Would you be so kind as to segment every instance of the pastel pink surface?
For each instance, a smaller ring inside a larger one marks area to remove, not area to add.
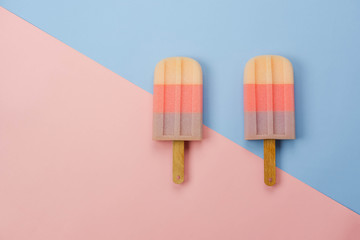
[[[354,240],[360,238],[360,216],[278,169],[278,185],[269,189],[262,181],[263,162],[260,158],[213,131],[205,127],[203,141],[189,143],[186,152],[186,182],[180,186],[173,184],[171,180],[172,150],[171,143],[151,141],[152,99],[151,95],[2,8],[0,8],[0,180],[0,239],[32,240],[65,239],[70,240],[88,239],[174,239],[204,239],[209,240],[230,239],[300,239]]]

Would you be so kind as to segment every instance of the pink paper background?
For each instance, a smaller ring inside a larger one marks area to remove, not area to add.
[[[330,239],[356,240],[360,238],[360,216],[278,169],[278,186],[270,188],[264,185],[262,179],[262,159],[204,126],[204,141],[188,144],[186,151],[186,182],[182,185],[174,185],[171,180],[171,143],[151,141],[152,96],[148,93],[12,14],[0,8],[0,207],[0,240],[85,239],[208,239]]]

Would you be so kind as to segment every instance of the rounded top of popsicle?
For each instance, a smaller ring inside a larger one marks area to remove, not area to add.
[[[200,65],[195,59],[188,57],[174,56],[176,57],[170,57],[163,59],[160,61],[159,61],[157,65],[165,61],[177,61],[175,60],[180,59],[184,61],[188,61],[193,63],[199,66],[200,68]]]
[[[256,56],[252,58],[247,62],[249,62],[254,59],[262,59],[267,57],[271,57],[275,59],[278,59],[286,61],[290,63],[291,65],[291,62],[286,58],[282,56],[278,55],[258,55],[260,56]]]
[[[291,62],[286,58],[281,56],[275,55],[260,55],[262,56],[257,56],[250,59],[246,64],[244,72],[244,84],[294,84],[293,72],[293,68]]]
[[[202,72],[200,64],[195,60],[191,58],[185,57],[169,57],[158,62],[155,68],[154,77],[154,84],[167,84],[165,85],[180,84],[186,85],[193,84],[202,84]]]

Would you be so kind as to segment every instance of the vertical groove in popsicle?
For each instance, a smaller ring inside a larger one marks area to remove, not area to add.
[[[273,122],[274,124],[273,117],[274,117],[273,110],[273,84],[272,71],[271,56],[267,56],[266,59],[266,73],[267,93],[267,107],[268,113],[267,111],[268,117],[268,123],[267,121],[268,127],[268,135],[273,135],[273,126],[274,128]]]
[[[281,59],[277,61],[273,59],[273,79],[276,79],[276,84],[274,84],[274,88],[276,89],[276,92],[272,93],[274,94],[274,103],[277,102],[283,102],[285,101],[284,94],[286,86],[285,87],[284,72],[284,61],[285,60]],[[274,106],[274,136],[286,135],[285,134],[285,128],[284,124],[285,114],[285,110],[284,105],[281,109],[277,108],[277,110]]]
[[[182,76],[181,67],[182,69],[181,62],[181,58],[176,58],[176,66],[175,83],[177,87],[175,89],[175,107],[174,132],[175,136],[179,136],[181,135],[180,131],[181,117],[181,80]]]
[[[196,127],[195,124],[196,123],[195,118],[195,114],[192,114],[191,121],[191,130],[190,135],[193,135],[195,132]],[[195,101],[194,101],[196,97],[194,89],[194,84],[192,87],[192,92],[191,97],[192,95],[191,104],[192,102],[191,106],[192,106],[191,112],[193,112],[194,108]],[[194,68],[192,65],[192,78],[195,79],[196,79]]]
[[[161,121],[162,130],[161,128],[162,134],[163,137],[165,135],[164,131],[165,127],[165,85],[166,83],[165,82],[166,76],[165,78],[166,68],[166,64],[164,60],[163,65],[163,71],[161,73],[162,79],[163,77],[162,82],[164,87],[163,90],[163,97],[164,101],[161,101],[162,107],[162,116],[161,120],[162,122]]]
[[[257,97],[256,90],[257,86],[257,82],[256,65],[256,61],[255,59],[253,60],[254,62],[253,66],[254,70],[254,90],[253,99],[252,99],[254,103],[255,111],[255,115],[254,119],[255,123],[256,123],[254,127],[255,127],[255,131],[254,131],[257,136],[258,134],[258,125],[259,127],[257,116],[257,103],[256,101]]]
[[[285,63],[284,59],[283,61],[281,61],[282,66],[282,70],[283,80],[282,84],[285,84],[286,73],[285,69],[284,65],[285,67],[284,61]],[[284,100],[289,98],[288,97],[287,95],[286,97],[286,93],[285,88],[283,88],[284,90],[283,89],[284,105],[284,109],[288,109],[287,106],[287,101]],[[287,117],[284,116],[284,135],[287,135],[288,133],[287,126],[286,128],[287,124]],[[284,113],[285,115],[285,110]]]
[[[179,110],[180,116],[179,126],[180,132],[180,136],[182,136],[186,134],[186,129],[184,129],[185,125],[185,124],[182,123],[183,119],[182,112],[183,114],[186,99],[184,96],[184,92],[183,85],[185,82],[184,77],[186,76],[185,73],[185,66],[186,66],[182,59],[180,58],[181,67],[180,86],[180,106]],[[188,96],[187,98],[189,98]]]

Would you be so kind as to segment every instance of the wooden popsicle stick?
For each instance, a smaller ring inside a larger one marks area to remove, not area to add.
[[[184,141],[173,141],[173,182],[177,184],[181,184],[184,180]]]
[[[264,181],[266,185],[271,186],[275,184],[276,182],[276,154],[275,139],[265,139],[264,142]]]

